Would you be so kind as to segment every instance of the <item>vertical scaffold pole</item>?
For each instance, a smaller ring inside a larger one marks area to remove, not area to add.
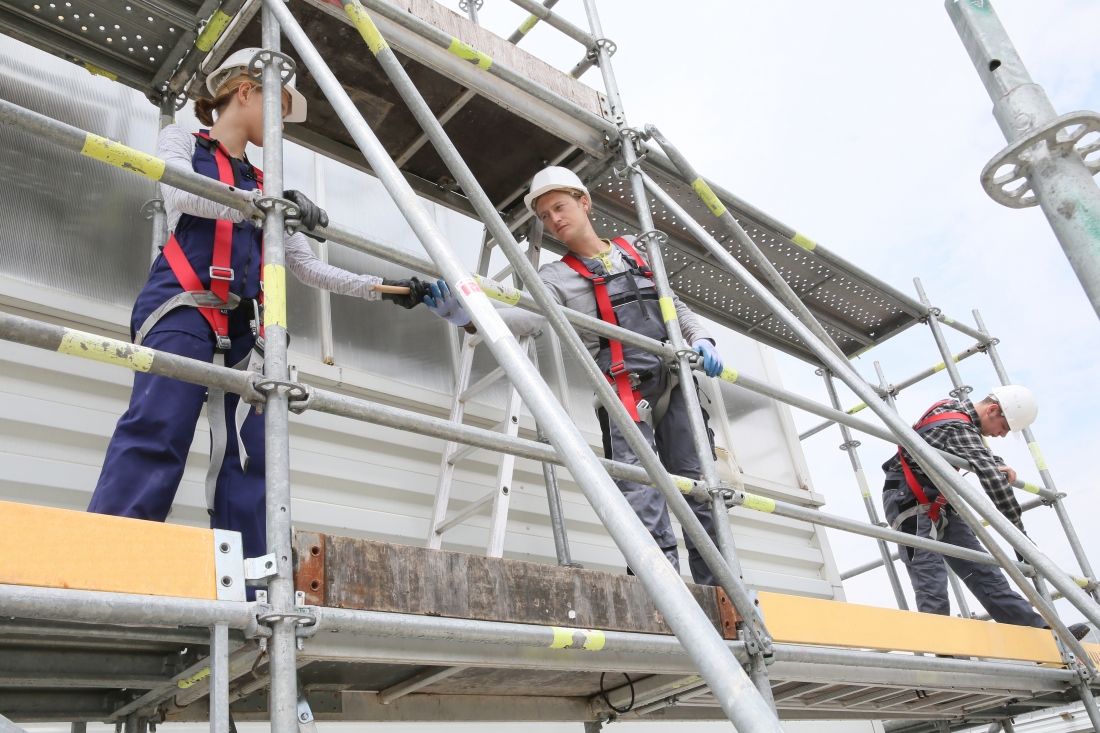
[[[144,205],[143,210],[147,208],[149,212],[148,217],[152,222],[151,263],[160,253],[161,249],[167,242],[169,235],[166,212],[160,182],[155,182],[154,187],[154,197]],[[166,93],[160,99],[159,110],[159,130],[175,123],[176,103],[176,96]]]
[[[268,389],[263,416],[265,421],[267,550],[275,556],[277,573],[269,581],[267,592],[274,613],[288,615],[272,622],[272,636],[269,642],[270,678],[269,712],[272,733],[297,733],[296,623],[290,616],[295,608],[291,543],[291,495],[290,488],[288,402],[287,387]],[[266,208],[263,239],[264,253],[265,336],[264,378],[279,383],[288,381],[284,243],[286,210],[281,202]],[[266,4],[262,13],[262,41],[265,52],[262,69],[264,135],[263,146],[265,189],[268,196],[281,199],[283,192],[283,96],[282,61],[279,54],[281,46],[280,23]],[[283,0],[275,0],[284,9]]]
[[[645,251],[653,275],[669,341],[676,354],[679,377],[679,387],[683,398],[702,479],[711,495],[711,511],[718,546],[725,561],[738,578],[744,578],[728,516],[724,493],[721,489],[691,365],[692,349],[685,343],[678,319],[661,249],[666,237],[656,230],[641,173],[636,167],[638,155],[635,145],[641,142],[636,133],[627,126],[622,99],[613,68],[608,44],[599,42],[604,36],[595,0],[584,0],[591,33],[597,40],[596,52],[613,120],[622,134],[621,153],[627,169],[640,228],[639,243],[645,241]],[[775,706],[765,664],[750,665],[754,683],[773,710]],[[754,657],[764,652],[757,649]]]
[[[823,343],[738,261],[714,239],[712,235],[678,204],[674,198],[643,173],[647,190],[678,219],[705,248],[807,346],[826,367],[839,378],[881,419],[897,440],[929,476],[997,562],[1067,645],[1082,659],[1089,659],[1083,648],[1072,635],[1053,609],[1030,584],[1005,550],[988,533],[982,523],[982,518],[1001,535],[1034,569],[1045,577],[1092,622],[1100,621],[1100,606],[1040,550],[1013,524],[996,509],[991,500],[959,476],[944,459],[892,410],[882,403],[872,387],[858,374],[847,360],[839,357]]]
[[[229,718],[229,647],[228,626],[218,624],[211,627],[211,639],[209,656],[210,668],[209,718],[210,733],[230,733]]]
[[[941,328],[939,318],[942,312],[930,303],[919,278],[914,278],[914,284],[920,300],[928,309],[928,315],[925,320],[929,327],[946,369],[953,387],[949,394],[956,399],[960,400],[965,398],[973,389],[964,383]],[[962,618],[971,618],[971,614],[962,583],[952,568],[945,563],[946,572]]]
[[[1089,679],[1081,665],[1080,661],[1056,638],[1057,647],[1067,668],[1078,673],[1078,677],[1075,686],[1084,708],[1091,722],[1093,731],[1100,731],[1100,711],[1090,688]],[[1054,603],[1046,584],[1042,577],[1034,577],[1034,583],[1037,590],[1053,608]]]
[[[344,7],[392,82],[458,183],[506,256],[514,271],[528,287],[542,314],[546,317],[562,343],[584,370],[586,378],[660,492],[741,616],[748,620],[749,647],[758,646],[770,654],[771,639],[762,620],[739,575],[731,569],[649,444],[628,413],[574,329],[569,323],[501,217],[409,77],[402,64],[381,36],[373,22],[357,0],[350,0]],[[463,53],[475,55],[481,68],[491,68],[493,60],[475,49],[467,48]]]
[[[742,731],[781,733],[779,722],[695,600],[606,472],[482,291],[452,249],[357,108],[282,0],[264,0],[264,8],[274,14],[320,88],[482,335],[537,421],[541,424],[600,519],[698,669],[730,721]],[[391,62],[401,71],[390,78],[427,108],[369,16],[355,0],[344,7],[385,69],[392,73]],[[429,109],[426,121],[417,117],[446,161],[463,170],[462,190],[481,207],[488,199],[462,163]],[[493,232],[525,282],[536,288],[542,283],[525,257],[507,249],[516,243],[490,202],[486,224],[504,232]],[[560,308],[539,303],[563,319]]]
[[[840,428],[844,442],[839,448],[847,452],[859,487],[870,523],[876,525],[885,526],[881,521],[872,497],[871,491],[857,451],[860,442],[853,439],[850,429],[841,423]],[[900,610],[908,610],[908,605],[896,569],[890,555],[890,548],[884,540],[877,541],[891,587]],[[823,377],[831,402],[836,409],[842,409],[838,394],[831,374],[824,370],[818,370]]]
[[[1034,83],[989,0],[965,2],[945,0],[946,9],[993,103],[993,114],[1009,146],[987,166],[983,182],[995,200],[1016,207],[1030,205],[1025,201],[1010,202],[1013,192],[1020,200],[1025,195],[1023,191],[1001,192],[1000,185],[1012,186],[1022,173],[1035,196],[1030,204],[1039,203],[1095,311],[1100,314],[1100,191],[1089,168],[1074,145],[1088,130],[1097,128],[1097,115],[1093,113],[1076,113],[1059,118],[1043,87]],[[993,178],[1004,165],[1016,165],[1015,172],[1001,180]]]
[[[1097,587],[1097,581],[1093,569],[1054,481],[1051,473],[1031,428],[1027,427],[1022,432],[1024,439],[1028,446],[1044,486],[1056,496],[1051,502],[1071,548],[1082,572],[1089,584],[1088,591],[1095,599],[1100,600],[1100,591]],[[990,338],[985,350],[1002,385],[1007,386],[1011,381],[996,348],[998,339]],[[979,311],[974,309],[973,315],[980,331],[984,334],[989,335]]]

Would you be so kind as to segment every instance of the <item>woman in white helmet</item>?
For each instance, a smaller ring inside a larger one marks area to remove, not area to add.
[[[206,497],[212,527],[241,531],[246,558],[266,553],[263,419],[235,395],[219,393],[201,386],[137,372],[129,407],[116,426],[88,511],[160,521],[168,516],[183,472],[202,405],[208,401],[212,440],[211,463],[206,482]],[[198,360],[249,369],[262,364],[263,250],[262,231],[244,219],[242,212],[166,186],[162,188],[171,237],[157,257],[132,312],[131,335],[135,343]],[[245,48],[229,56],[206,80],[212,98],[197,100],[194,113],[207,128],[193,135],[178,125],[169,125],[160,132],[157,149],[160,158],[249,192],[263,187],[263,175],[245,157],[246,144],[263,145],[262,87],[247,72],[249,63],[260,49]],[[285,238],[286,266],[304,284],[373,301],[383,297],[411,309],[423,298],[417,281],[389,281],[336,268],[318,261],[301,232]],[[292,200],[299,207],[301,228],[310,231],[329,222],[326,213],[298,191],[266,192]],[[300,122],[306,118],[306,101],[290,80],[283,89],[283,121]],[[383,295],[373,287],[380,283],[413,286],[408,296]]]

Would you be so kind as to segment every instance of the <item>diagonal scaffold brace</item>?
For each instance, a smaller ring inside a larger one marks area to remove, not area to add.
[[[515,271],[527,285],[539,309],[549,320],[563,345],[584,368],[587,379],[639,458],[654,484],[659,490],[742,617],[749,620],[749,644],[766,654],[770,652],[771,639],[743,583],[737,566],[730,567],[681,494],[681,489],[664,468],[659,459],[630,417],[575,331],[567,324],[560,307],[552,298],[505,223],[457,151],[437,119],[412,83],[404,69],[358,0],[349,0],[343,8],[355,25],[444,161],[474,206],[495,241],[499,244]],[[462,52],[478,60],[480,68],[489,69],[496,67],[494,60],[470,47]]]
[[[885,424],[901,446],[915,459],[1002,568],[1049,624],[1061,640],[1080,660],[1082,673],[1097,677],[1087,653],[1070,632],[1055,610],[1030,584],[1008,554],[992,537],[983,525],[983,519],[1001,535],[1019,555],[1052,584],[1094,624],[1100,621],[1100,606],[1026,537],[1019,529],[1000,513],[989,499],[959,476],[939,453],[929,445],[897,414],[877,398],[876,393],[845,359],[838,357],[823,343],[761,283],[654,181],[638,169],[649,192],[683,222],[700,243],[707,248],[730,273],[737,278],[803,341],[835,376],[841,379]]]
[[[595,49],[613,119],[621,137],[620,150],[633,193],[634,203],[641,231],[637,241],[645,244],[644,249],[653,275],[669,342],[675,352],[679,386],[685,405],[697,460],[705,483],[711,495],[711,511],[719,548],[724,559],[739,580],[743,582],[743,574],[729,520],[725,497],[728,492],[720,485],[695,380],[692,371],[693,352],[683,338],[663,257],[662,246],[666,240],[665,235],[656,229],[643,182],[636,168],[641,144],[636,132],[628,127],[621,95],[611,62],[611,49],[608,44],[598,44]],[[764,649],[752,655],[750,667],[751,678],[763,697],[774,710],[775,705],[767,672]],[[583,0],[591,31],[595,38],[604,38],[595,0]],[[742,608],[747,605],[743,601],[737,606],[752,636],[753,617],[745,614]],[[629,429],[638,433],[636,426],[631,424]]]
[[[361,151],[474,322],[492,352],[555,447],[566,460],[568,468],[614,540],[704,677],[725,713],[738,728],[748,731],[782,731],[777,719],[686,588],[681,578],[634,514],[626,500],[597,461],[587,443],[536,370],[470,273],[466,270],[345,91],[282,0],[264,0],[264,5],[275,17]],[[359,12],[357,25],[376,57],[389,47],[360,5],[352,0],[349,13]],[[509,259],[523,279],[537,291],[540,280],[521,254]],[[506,250],[511,234],[497,215],[486,219],[486,225],[504,230],[493,234]],[[476,199],[481,188],[460,180],[466,194]],[[431,134],[436,128],[430,125],[424,129]],[[433,145],[442,143],[433,136]]]

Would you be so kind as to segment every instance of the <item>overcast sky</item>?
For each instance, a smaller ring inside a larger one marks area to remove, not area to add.
[[[932,300],[955,319],[970,321],[976,307],[1001,341],[1000,350],[1012,378],[1036,391],[1041,405],[1035,432],[1091,555],[1100,559],[1094,443],[1100,399],[1095,386],[1100,327],[1040,209],[1011,210],[989,200],[977,181],[983,165],[1006,144],[991,115],[991,103],[940,2],[696,2],[677,4],[647,0],[600,0],[605,35],[619,45],[613,61],[630,123],[656,123],[704,173],[745,199],[905,291],[913,294],[912,277],[920,276]],[[1036,82],[1044,86],[1059,113],[1097,108],[1100,4],[1075,0],[998,0],[994,5]],[[836,427],[804,443],[816,490],[828,497],[827,511],[859,518],[866,516]],[[875,359],[895,381],[940,360],[926,327],[916,327],[856,361],[859,371],[873,379]],[[1039,509],[1024,517],[1030,535],[1067,570],[1078,571],[1051,509]],[[581,48],[540,23],[522,46],[565,70],[579,58]],[[946,373],[902,393],[900,410],[910,420],[951,389]],[[849,601],[894,605],[882,569],[846,584]],[[820,380],[808,366],[779,354],[786,386],[827,401]],[[870,540],[829,532],[841,569],[863,562],[877,554]],[[488,0],[480,13],[483,25],[506,36],[526,15],[504,0]],[[882,464],[892,447],[864,436],[860,452],[878,501]],[[1032,482],[1039,479],[1025,445],[1009,438],[993,441],[995,449]],[[979,355],[960,366],[964,380],[983,395],[996,380],[987,359]],[[578,0],[565,0],[555,9],[581,25],[586,23]],[[954,352],[973,343],[961,334],[947,332]],[[800,430],[819,420],[795,411]],[[598,69],[584,79],[598,86]],[[1061,601],[1068,618],[1077,613]],[[847,406],[859,400],[844,392]]]

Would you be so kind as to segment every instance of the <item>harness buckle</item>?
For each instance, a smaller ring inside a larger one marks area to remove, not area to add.
[[[232,268],[212,266],[209,268],[210,280],[218,280],[231,282],[234,278],[234,271]]]
[[[227,352],[231,349],[231,340],[227,335],[216,334],[216,350],[220,351]]]
[[[626,372],[626,369],[624,361],[619,361],[610,365],[608,372],[612,377],[616,377]]]

